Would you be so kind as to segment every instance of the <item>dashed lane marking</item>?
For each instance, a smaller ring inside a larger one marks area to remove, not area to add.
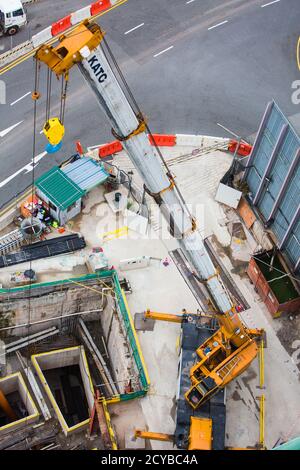
[[[274,4],[280,2],[280,0],[274,0],[270,2],[260,6],[262,7],[260,8],[264,8],[266,7]]]
[[[4,187],[5,186],[12,180],[20,174],[24,172],[25,170],[25,174],[27,174],[31,172],[36,167],[39,162],[47,153],[45,151],[33,158],[30,163],[21,168],[16,172],[1,182],[0,183],[0,188]]]
[[[225,21],[219,23],[215,25],[208,28],[208,30],[211,30],[216,28],[229,22],[227,21],[229,20],[225,20]]]
[[[133,28],[125,32],[124,35],[126,35],[142,27],[143,25],[144,27],[144,23],[142,23]]]
[[[161,51],[153,56],[154,57],[156,58],[157,57],[174,48],[173,44],[172,46],[169,47]]]
[[[10,106],[13,106],[14,105],[25,98],[32,93],[30,92],[28,92],[16,100],[11,103],[10,102]]]
[[[18,126],[23,122],[23,120],[19,122],[2,131],[0,131],[0,136],[1,138],[8,134],[10,132]]]

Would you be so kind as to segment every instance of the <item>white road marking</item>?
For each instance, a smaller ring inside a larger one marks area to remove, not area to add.
[[[227,23],[228,23],[228,20],[226,20],[224,21],[219,23],[215,25],[208,28],[208,30],[211,30]]]
[[[26,97],[32,93],[30,92],[27,93],[21,97],[11,103],[10,106],[13,106],[14,105]]]
[[[172,49],[173,49],[174,46],[171,46],[154,55],[153,57],[157,57],[166,52]]]
[[[195,1],[196,0],[190,0],[185,2],[187,3],[185,4],[189,4]]]
[[[23,122],[24,121],[21,121],[17,123],[2,131],[0,131],[0,136],[1,138],[8,134],[11,131]]]
[[[144,26],[144,23],[142,23],[133,28],[125,32],[124,35],[126,35],[134,31],[143,26]]]
[[[274,0],[266,4],[262,5],[261,4],[261,8],[263,8],[279,2],[281,1],[279,0]]]
[[[45,151],[33,158],[30,163],[26,165],[10,176],[1,182],[0,183],[0,188],[4,187],[6,185],[17,176],[21,173],[25,171],[27,173],[26,174],[31,172],[36,167],[39,162],[47,153],[46,151]]]

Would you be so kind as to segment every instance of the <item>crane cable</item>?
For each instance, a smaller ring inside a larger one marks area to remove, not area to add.
[[[61,81],[60,104],[60,108],[59,119],[62,125],[64,123],[66,102],[68,85],[69,79],[69,74],[67,73],[61,76]],[[52,81],[53,72],[49,67],[47,70],[46,102],[45,121],[46,123],[50,120],[51,106]],[[40,95],[39,88],[39,77],[41,64],[39,60],[36,59],[36,71],[35,90],[32,95],[33,99],[39,99]]]
[[[32,93],[33,103],[33,136],[32,159],[32,177],[31,198],[32,204],[33,202],[35,193],[34,189],[35,177],[35,165],[36,143],[37,114],[37,101],[40,95],[38,91],[39,81],[40,64],[36,61],[35,71],[34,92]],[[27,350],[26,364],[27,372],[29,369],[30,344],[29,346],[31,319],[31,306],[32,296],[31,298],[33,278],[30,276],[29,280],[28,299],[28,324],[26,329],[27,331],[27,341],[28,339]],[[25,406],[27,411],[29,398],[28,393],[26,393]],[[32,244],[34,239],[34,235],[31,229],[30,236],[30,243]],[[30,273],[32,270],[32,258],[29,261],[29,267]],[[33,226],[33,212],[31,212],[31,226]],[[27,451],[29,448],[29,444],[26,438],[26,445]],[[27,417],[25,421],[27,421]]]
[[[62,75],[61,82],[61,92],[60,111],[60,118],[59,118],[61,123],[64,124],[65,112],[66,103],[68,84],[69,80],[69,76],[68,71],[66,74]]]
[[[46,115],[45,122],[48,122],[50,117],[51,105],[51,97],[52,79],[52,71],[49,67],[47,73],[47,81],[46,100]]]

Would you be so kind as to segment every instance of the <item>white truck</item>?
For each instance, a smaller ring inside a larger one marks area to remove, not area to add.
[[[27,22],[26,13],[22,4],[21,0],[0,0],[0,36],[3,36],[4,34],[13,35],[17,33],[20,27],[24,26]]]

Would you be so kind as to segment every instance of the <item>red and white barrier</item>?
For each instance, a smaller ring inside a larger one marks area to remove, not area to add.
[[[35,48],[40,46],[54,37],[68,30],[70,27],[75,25],[86,19],[88,19],[108,9],[117,4],[121,0],[99,0],[61,19],[54,23],[50,26],[36,34],[32,38],[33,47]]]
[[[238,143],[238,141],[234,140],[230,140],[228,147],[228,150],[232,153],[238,152],[236,153],[241,156],[249,156],[252,150],[252,145],[249,144],[245,142],[242,142]],[[238,145],[238,149],[237,147]]]
[[[209,136],[197,135],[190,135],[176,134],[172,135],[160,134],[152,134],[152,136],[149,136],[149,141],[151,145],[156,145],[160,147],[189,146],[202,148],[217,147],[222,148],[227,150],[229,146],[230,140],[225,138],[221,138]],[[115,141],[99,146],[98,154],[100,158],[104,158],[115,154],[123,150],[122,142],[118,141]]]

